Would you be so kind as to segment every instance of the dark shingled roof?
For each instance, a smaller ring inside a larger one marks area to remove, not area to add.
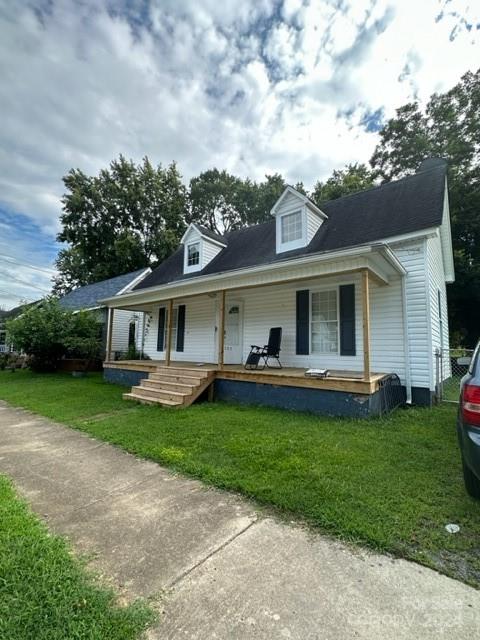
[[[222,243],[226,245],[226,238],[213,232],[207,228],[202,225],[195,223],[195,225],[199,230],[202,234],[212,239]]]
[[[78,288],[59,299],[59,304],[66,309],[75,310],[88,309],[94,307],[102,306],[100,300],[111,297],[117,294],[145,271],[145,268],[139,270]]]
[[[275,220],[229,233],[223,238],[227,245],[203,270],[192,274],[183,274],[183,245],[136,286],[135,290],[205,275],[215,274],[231,270],[268,264],[291,258],[372,243],[384,239],[440,225],[442,221],[446,168],[446,163],[440,163],[399,180],[323,203],[320,208],[329,217],[323,223],[307,247],[276,255]]]

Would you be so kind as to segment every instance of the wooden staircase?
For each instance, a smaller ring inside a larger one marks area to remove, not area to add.
[[[142,379],[139,385],[132,387],[131,392],[122,394],[124,399],[132,400],[146,404],[157,404],[168,407],[177,408],[189,407],[215,380],[215,370],[210,369],[157,366],[155,372],[150,372],[148,378]]]

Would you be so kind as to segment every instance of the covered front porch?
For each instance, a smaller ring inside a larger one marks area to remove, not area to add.
[[[345,370],[330,370],[327,378],[315,378],[305,376],[306,369],[297,367],[267,368],[260,370],[248,370],[242,365],[223,364],[222,368],[216,363],[203,363],[171,360],[169,365],[165,360],[118,360],[104,362],[104,370],[108,370],[107,378],[113,380],[122,378],[112,372],[132,372],[122,377],[124,381],[131,380],[133,385],[137,380],[143,379],[139,375],[146,377],[151,373],[155,373],[167,369],[171,372],[182,371],[186,372],[194,370],[206,371],[214,375],[217,380],[232,380],[291,387],[319,389],[367,394],[375,393],[379,388],[381,381],[388,377],[388,374],[372,372],[368,381],[364,379],[364,373]]]
[[[239,365],[224,365],[220,369],[217,364],[207,363],[172,362],[167,366],[164,361],[125,361],[110,361],[104,363],[104,374],[107,381],[132,387],[131,392],[124,394],[124,398],[150,404],[158,404],[175,408],[187,407],[201,397],[209,401],[221,400],[244,404],[261,405],[308,412],[349,417],[369,417],[386,413],[405,402],[404,390],[395,374],[371,373],[369,381],[364,381],[362,373],[351,371],[330,371],[327,378],[306,378],[304,369],[291,367],[250,371]]]
[[[386,397],[387,389],[396,388],[405,394],[400,382],[403,348],[403,325],[397,311],[401,298],[401,276],[398,265],[388,252],[367,247],[362,255],[341,260],[320,260],[316,265],[282,271],[278,268],[267,277],[261,274],[226,279],[220,283],[199,278],[164,286],[154,292],[147,290],[125,296],[117,308],[143,314],[144,319],[137,336],[139,351],[149,359],[117,359],[111,348],[116,306],[110,302],[104,377],[134,387],[125,398],[149,402],[172,406],[188,406],[209,388],[207,397],[340,415],[360,416],[378,414],[391,408],[393,395],[397,398],[393,404],[399,404],[400,392]],[[252,344],[266,345],[271,327],[281,327],[283,333],[280,356],[283,368],[268,367],[262,370],[245,370],[244,365]],[[396,314],[389,330],[394,338],[379,332],[389,313]],[[306,375],[308,368],[328,369],[327,378],[313,378]],[[399,366],[393,369],[389,363],[392,354]]]

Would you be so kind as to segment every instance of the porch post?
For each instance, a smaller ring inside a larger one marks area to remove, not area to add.
[[[113,323],[114,315],[114,308],[108,308],[107,327],[107,334],[106,339],[107,343],[106,348],[106,355],[105,357],[106,361],[110,361],[111,357],[112,345]]]
[[[369,273],[367,269],[362,270],[362,298],[363,320],[363,328],[364,376],[364,381],[370,381],[370,377],[371,373],[370,368],[370,311],[369,288]]]
[[[218,343],[218,365],[220,369],[223,369],[224,363],[224,344],[225,322],[225,290],[221,290],[220,294],[219,322]]]
[[[165,362],[166,366],[170,366],[171,354],[171,340],[172,336],[173,316],[173,299],[170,299],[168,305],[168,315],[167,336],[166,345]]]

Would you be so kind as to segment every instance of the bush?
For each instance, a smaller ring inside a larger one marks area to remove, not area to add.
[[[78,357],[90,359],[93,353],[99,353],[101,345],[99,326],[95,315],[87,312],[74,313],[61,307],[56,299],[48,298],[39,305],[31,307],[19,316],[7,322],[7,332],[9,341],[19,350],[24,351],[29,357],[29,364],[32,369],[39,372],[53,371],[57,368],[59,360],[69,353],[74,353]]]
[[[9,353],[0,353],[0,370],[6,370],[4,369],[8,366],[9,360]]]
[[[120,360],[150,360],[151,358],[146,354],[142,354],[142,352],[137,349],[135,345],[129,345],[127,352],[119,352],[117,359]]]

